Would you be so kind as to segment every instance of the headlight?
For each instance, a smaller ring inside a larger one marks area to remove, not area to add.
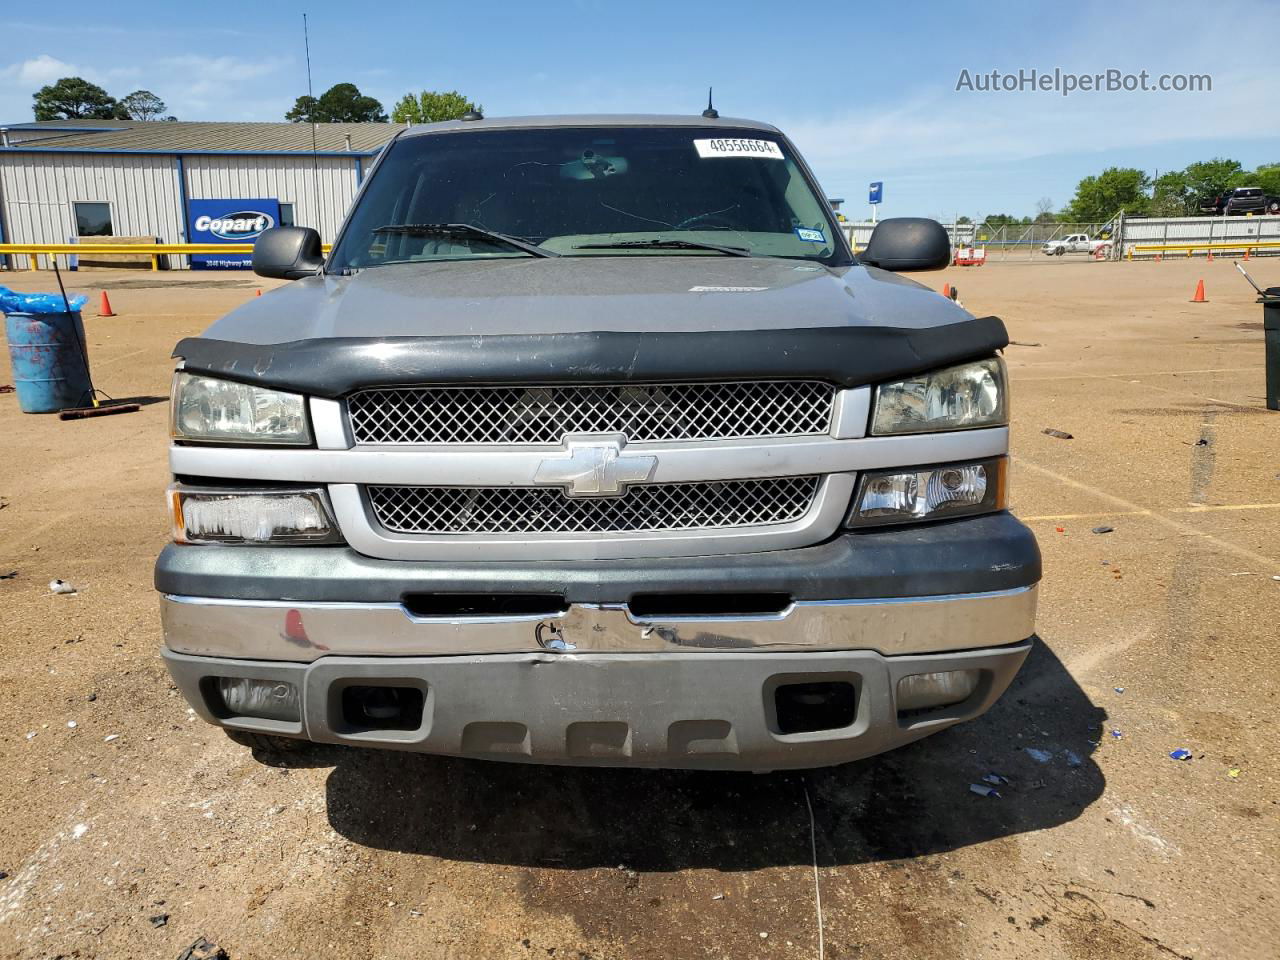
[[[174,377],[171,402],[172,436],[178,439],[217,442],[310,445],[311,436],[302,396],[226,380],[179,372]]]
[[[854,502],[846,521],[846,526],[853,527],[937,519],[997,511],[1007,507],[1005,457],[972,463],[961,463],[928,468],[869,472],[862,476]]]
[[[245,490],[193,488],[176,485],[169,489],[174,542],[188,544],[291,544],[312,545],[342,542],[321,489],[279,489]]]
[[[1007,376],[1004,362],[997,357],[935,371],[884,385],[877,388],[871,431],[873,435],[921,433],[1003,425],[1007,423]]]

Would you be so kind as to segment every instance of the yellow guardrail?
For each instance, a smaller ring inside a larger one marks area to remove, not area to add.
[[[1156,253],[1185,251],[1189,259],[1195,251],[1245,251],[1261,249],[1273,249],[1280,248],[1280,240],[1275,241],[1217,242],[1170,244],[1133,244],[1127,248],[1127,259],[1132,260],[1134,253]]]
[[[0,244],[0,255],[27,255],[30,270],[39,270],[38,257],[42,255],[52,257],[58,255],[117,255],[150,256],[152,270],[159,270],[159,256],[166,255],[218,254],[252,254],[254,244],[250,243],[206,244],[121,244],[103,243],[81,244],[64,243],[60,244]],[[324,244],[322,248],[326,253],[331,249],[331,244]]]

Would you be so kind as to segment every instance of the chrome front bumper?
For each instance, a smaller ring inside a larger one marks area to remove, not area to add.
[[[1006,689],[1032,646],[1029,642],[999,648],[922,656],[886,657],[871,651],[784,653],[769,652],[591,653],[413,657],[326,657],[309,664],[236,660],[165,653],[167,666],[189,702],[207,721],[233,729],[308,739],[319,742],[396,749],[481,759],[559,764],[764,771],[832,765],[870,756],[905,744],[985,712]],[[780,721],[776,695],[784,685],[835,683],[853,689],[853,711],[831,727],[788,733]],[[299,694],[300,718],[293,722],[230,716],[213,691],[220,676],[293,684]],[[963,702],[919,713],[898,708],[899,681],[910,676],[961,670],[978,672],[978,686]],[[370,688],[409,688],[420,709],[410,723],[373,729],[353,717],[345,706],[349,693]]]
[[[309,663],[330,656],[461,656],[540,652],[639,653],[706,651],[806,652],[867,649],[888,657],[999,647],[1019,642],[1033,634],[1038,588],[1034,586],[984,593],[888,599],[796,601],[779,614],[761,616],[636,618],[625,604],[570,604],[566,610],[538,615],[461,618],[415,617],[400,603],[340,603],[243,600],[162,595],[161,602],[165,645],[173,652],[191,656]]]
[[[166,664],[189,702],[205,720],[228,728],[339,743],[488,759],[590,765],[763,770],[812,767],[845,762],[888,750],[983,713],[1007,687],[1030,649],[1036,602],[1036,586],[990,593],[884,600],[798,601],[777,616],[638,619],[623,605],[572,604],[563,614],[493,618],[419,619],[395,603],[299,603],[163,597]],[[856,714],[832,728],[785,734],[775,713],[775,692],[781,685],[849,684],[856,693]],[[301,707],[296,723],[231,715],[215,693],[220,676],[294,684]],[[406,686],[421,693],[422,715],[406,728],[369,729],[353,726],[343,704],[347,689]],[[982,679],[965,701],[921,714],[899,708],[898,684],[905,676],[975,670]]]

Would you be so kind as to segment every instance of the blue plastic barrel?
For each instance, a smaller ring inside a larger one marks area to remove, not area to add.
[[[52,413],[68,407],[88,406],[91,402],[91,390],[81,313],[77,311],[45,314],[12,313],[6,314],[6,332],[16,393],[20,408],[24,413]]]

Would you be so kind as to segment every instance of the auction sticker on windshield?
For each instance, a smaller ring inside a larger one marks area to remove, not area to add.
[[[693,142],[700,158],[727,157],[756,157],[781,160],[785,158],[777,143],[763,140],[730,138],[696,139]]]

